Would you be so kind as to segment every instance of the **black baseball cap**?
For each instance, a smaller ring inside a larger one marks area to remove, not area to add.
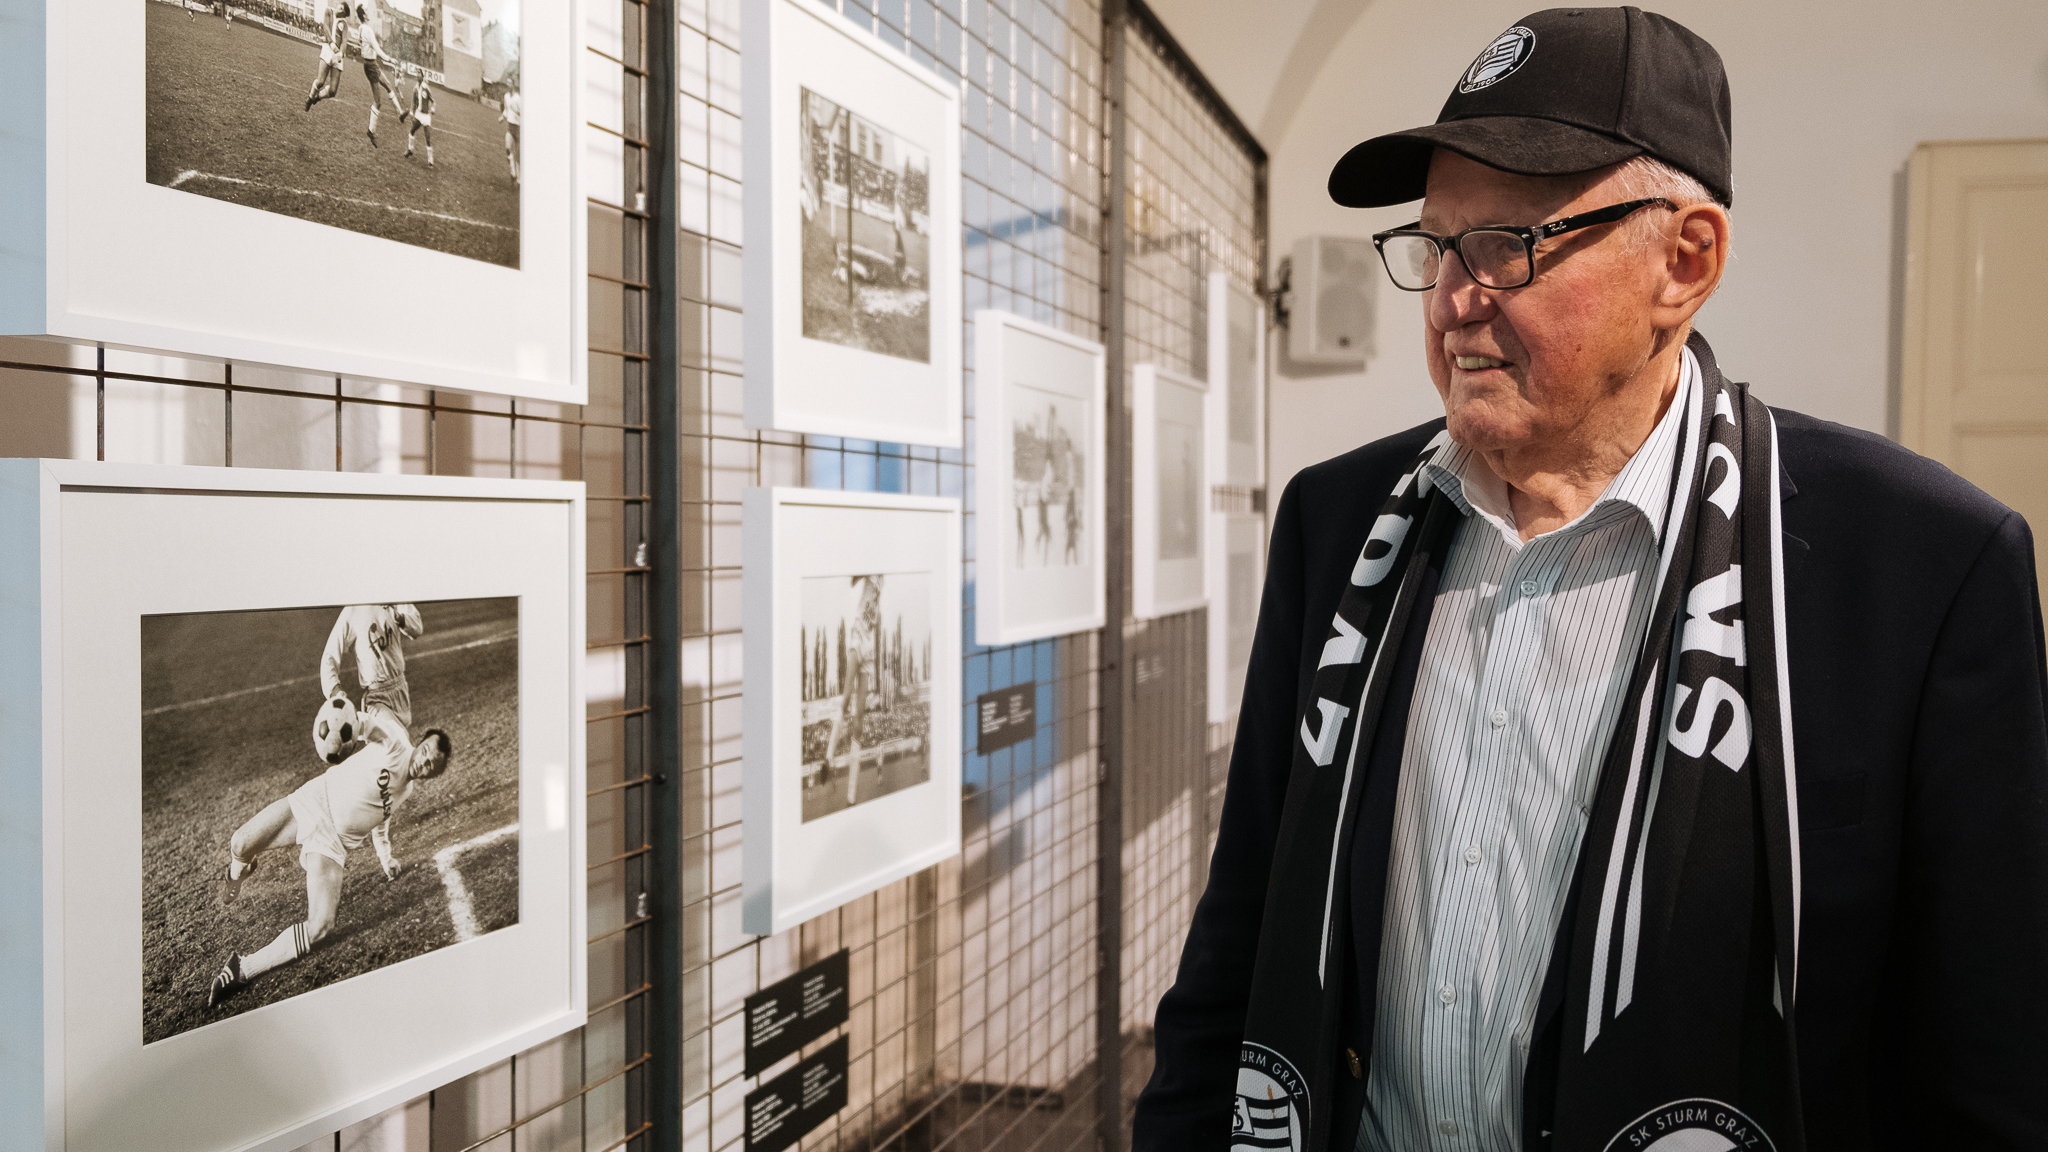
[[[1730,94],[1721,59],[1713,46],[1674,20],[1633,7],[1553,9],[1532,13],[1494,39],[1464,71],[1434,124],[1370,139],[1352,148],[1334,167],[1328,183],[1332,199],[1346,207],[1379,207],[1423,198],[1432,151],[1440,146],[1502,171],[1539,176],[1573,174],[1648,154],[1696,178],[1724,206],[1732,203]]]

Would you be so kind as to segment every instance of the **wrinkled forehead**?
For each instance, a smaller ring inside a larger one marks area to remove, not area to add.
[[[1538,223],[1558,215],[1601,181],[1605,170],[1560,176],[1528,176],[1496,169],[1441,148],[1432,157],[1425,195],[1419,214],[1424,229],[1447,234],[1478,226],[1498,224],[1527,225]]]

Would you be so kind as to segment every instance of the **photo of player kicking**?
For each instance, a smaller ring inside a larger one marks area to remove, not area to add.
[[[410,159],[414,154],[413,136],[415,132],[423,133],[427,163],[430,168],[434,166],[432,130],[432,119],[434,100],[428,78],[423,71],[419,76],[414,90],[405,157]]]
[[[329,15],[328,26],[320,48],[320,69],[305,101],[304,110],[309,111],[318,102],[338,96],[346,61],[347,7],[339,6]]]
[[[315,605],[143,616],[141,624],[143,1037],[146,1044],[287,1000],[519,924],[521,769],[519,597],[511,597]]]
[[[382,708],[366,717],[369,738],[356,753],[257,813],[233,833],[220,903],[231,904],[267,849],[296,846],[306,882],[306,918],[283,929],[270,943],[250,953],[231,953],[206,989],[209,1009],[264,973],[301,958],[330,932],[336,920],[349,851],[371,843],[387,882],[401,873],[389,839],[392,818],[421,782],[439,777],[447,769],[453,749],[446,733],[428,728],[415,745]]]

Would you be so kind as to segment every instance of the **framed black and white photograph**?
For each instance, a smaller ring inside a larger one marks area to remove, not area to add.
[[[1102,627],[1105,617],[1104,519],[1106,448],[1104,425],[1105,356],[1102,345],[1006,312],[982,309],[975,317],[977,503],[975,641],[983,645],[1010,644]]]
[[[567,0],[30,0],[18,6],[38,19],[0,39],[0,70],[44,84],[43,99],[0,106],[0,275],[0,331],[435,388],[580,403],[587,397],[585,247],[578,95],[583,28]]]
[[[509,596],[455,601],[155,614],[141,618],[143,1040],[148,1044],[512,925],[519,913],[518,598]]]
[[[1208,277],[1209,465],[1213,485],[1222,488],[1208,511],[1207,582],[1211,596],[1208,617],[1208,717],[1211,723],[1227,723],[1240,706],[1263,580],[1264,515],[1253,502],[1253,492],[1263,490],[1265,441],[1264,313],[1256,296],[1234,285],[1228,273],[1212,272]]]
[[[743,928],[759,935],[780,932],[960,851],[960,504],[954,499],[790,488],[753,488],[745,492],[743,518],[746,691],[744,702]]]
[[[957,448],[961,443],[959,92],[931,70],[811,0],[746,0],[743,13],[744,161],[746,413],[748,426]]]
[[[19,1009],[0,1022],[8,1050],[41,1053],[44,1084],[0,1086],[7,1115],[41,1122],[39,1147],[62,1152],[284,1152],[583,1023],[585,1012],[583,494],[579,483],[0,460],[0,675],[35,720],[0,728],[0,796],[26,833],[0,839],[0,998]]]
[[[1134,367],[1132,464],[1134,616],[1146,619],[1194,610],[1208,601],[1206,539],[1209,533],[1210,484],[1209,389],[1205,383],[1150,363]]]

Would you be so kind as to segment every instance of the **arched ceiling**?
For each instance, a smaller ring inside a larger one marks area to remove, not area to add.
[[[1226,101],[1269,151],[1277,147],[1333,49],[1366,9],[1371,0],[1145,0]]]

